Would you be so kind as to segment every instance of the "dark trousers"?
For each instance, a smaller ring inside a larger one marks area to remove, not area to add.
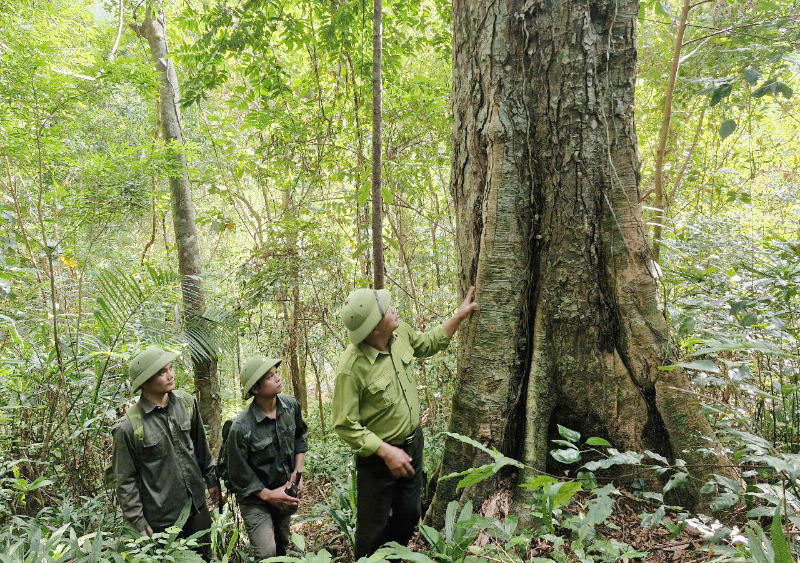
[[[421,496],[423,473],[423,435],[421,429],[416,430],[412,444],[402,447],[411,458],[415,474],[408,478],[394,478],[383,460],[376,455],[356,458],[357,480],[357,522],[355,538],[355,560],[371,555],[384,543],[394,541],[402,545],[407,545],[421,516]]]
[[[178,535],[179,538],[186,538],[200,531],[206,530],[207,532],[197,539],[199,546],[196,550],[202,557],[206,561],[211,561],[211,540],[210,529],[212,525],[212,521],[210,513],[205,502],[199,510],[193,506],[189,516],[181,531]],[[153,532],[164,532],[168,527],[154,527]]]

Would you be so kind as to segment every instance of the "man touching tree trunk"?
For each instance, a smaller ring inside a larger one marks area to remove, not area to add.
[[[669,459],[682,458],[689,464],[692,479],[683,491],[685,505],[700,501],[699,490],[713,471],[735,477],[681,371],[659,371],[674,360],[666,321],[658,306],[652,260],[638,202],[640,175],[634,112],[637,0],[566,1],[456,0],[454,6],[453,110],[451,191],[455,202],[461,288],[476,285],[482,306],[461,335],[450,428],[543,471],[548,464],[549,438],[557,424],[609,440],[616,449],[652,450]],[[474,499],[478,505],[498,488],[496,479],[456,492],[456,480],[440,481],[428,516],[435,526],[441,526],[448,501]],[[447,439],[440,474],[458,472],[487,461],[466,444]]]

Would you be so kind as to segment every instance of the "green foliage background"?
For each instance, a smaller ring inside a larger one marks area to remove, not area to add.
[[[181,326],[180,293],[168,191],[170,153],[156,133],[157,78],[146,44],[126,26],[142,19],[143,7],[125,2],[121,41],[114,54],[118,3],[80,0],[0,1],[0,521],[2,525],[69,503],[98,502],[113,522],[113,497],[102,487],[102,469],[110,458],[109,430],[128,399],[125,364],[149,341],[182,349],[181,385],[191,388],[189,350],[219,354],[223,418],[230,418],[243,406],[235,377],[241,362],[253,353],[284,354],[292,317],[299,323],[298,361],[308,383],[317,475],[330,476],[347,458],[326,421],[336,359],[347,339],[337,317],[344,295],[370,280],[369,177],[372,6],[363,0],[307,1],[162,2],[183,96],[183,125],[204,263],[209,329],[206,341],[191,340]],[[796,455],[800,449],[798,358],[798,279],[800,272],[798,105],[798,3],[791,1],[720,0],[698,4],[691,13],[676,90],[665,163],[667,217],[661,267],[663,308],[712,419],[720,430],[749,431],[764,438],[779,452]],[[384,2],[384,234],[388,280],[401,316],[420,329],[446,320],[457,303],[455,228],[449,197],[450,136],[451,6],[442,0]],[[636,112],[642,162],[641,194],[647,217],[667,73],[671,62],[678,2],[641,2]],[[423,365],[426,427],[432,435],[446,424],[455,364],[453,349]],[[436,437],[429,458],[437,460]]]

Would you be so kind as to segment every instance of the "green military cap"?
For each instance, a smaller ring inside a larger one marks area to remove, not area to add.
[[[246,397],[249,391],[257,381],[273,367],[278,367],[283,360],[275,358],[269,358],[259,355],[250,358],[246,361],[240,372],[240,382],[242,386],[243,396]]]
[[[179,354],[172,352],[168,352],[156,346],[150,346],[138,354],[130,364],[128,370],[133,393],[144,383],[159,372],[176,358]]]
[[[391,294],[387,289],[376,290],[364,288],[353,291],[347,298],[341,311],[342,322],[348,330],[350,341],[354,344],[360,344],[378,324],[391,304]]]

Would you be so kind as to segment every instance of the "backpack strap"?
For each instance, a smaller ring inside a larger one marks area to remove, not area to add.
[[[131,424],[133,432],[133,438],[134,444],[138,458],[142,451],[144,442],[144,428],[141,408],[138,402],[136,402],[128,409],[126,415]]]
[[[126,414],[131,424],[133,432],[134,445],[136,450],[137,456],[141,455],[144,444],[144,436],[143,413],[137,400],[128,410]],[[183,391],[175,390],[173,392],[181,401],[185,409],[188,421],[191,422],[194,414],[194,398],[192,394]]]
[[[188,416],[189,421],[193,420],[194,412],[194,408],[195,400],[193,395],[184,391],[178,390],[174,390],[173,393],[181,400]]]

